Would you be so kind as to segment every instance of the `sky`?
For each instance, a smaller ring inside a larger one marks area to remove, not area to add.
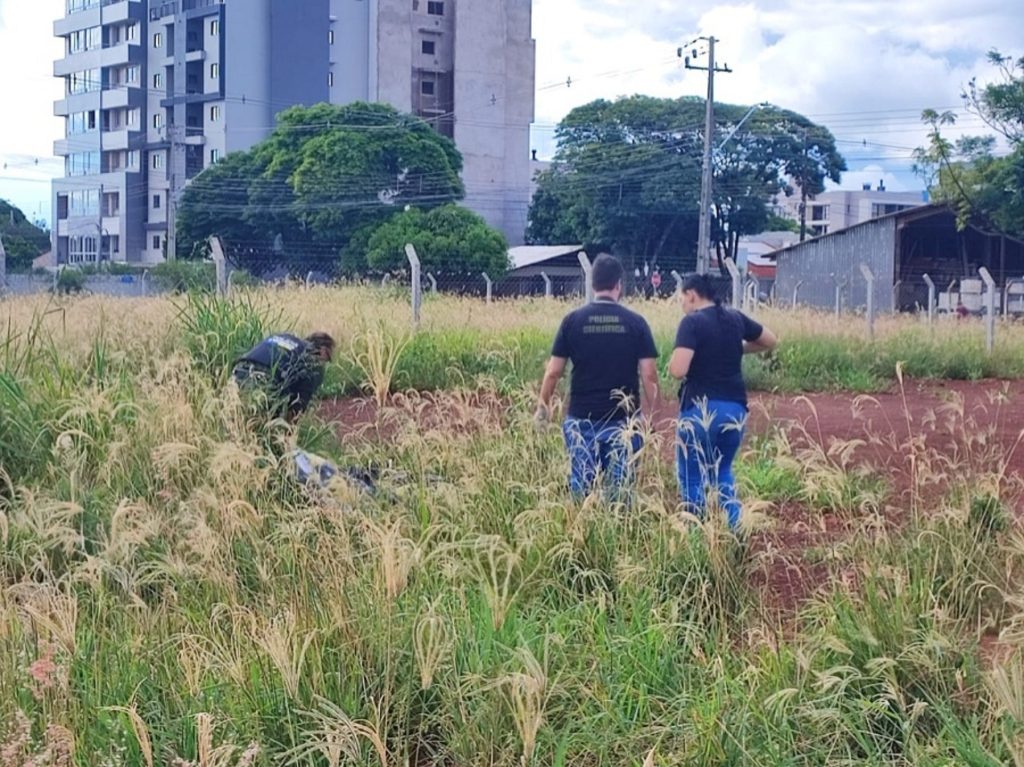
[[[534,36],[537,42],[537,97],[533,144],[542,159],[554,153],[554,126],[570,109],[593,100],[641,93],[665,97],[706,94],[706,74],[684,69],[675,50],[699,36],[715,36],[717,60],[734,71],[716,77],[716,100],[740,105],[766,102],[797,111],[831,129],[850,168],[839,186],[852,189],[883,180],[891,191],[917,191],[923,184],[911,171],[911,151],[926,141],[919,114],[926,108],[962,110],[959,94],[974,75],[984,82],[995,73],[983,58],[991,47],[1016,57],[1024,54],[1024,3],[1013,0],[757,0],[736,3],[688,0],[534,0]],[[0,0],[0,197],[11,199],[29,215],[50,219],[49,179],[62,171],[62,163],[52,156],[53,141],[61,136],[62,121],[52,116],[54,100],[61,98],[61,85],[52,75],[53,61],[61,55],[61,43],[52,37],[53,21],[63,14],[64,0]],[[985,127],[976,117],[963,113],[956,129],[965,133],[985,133]]]

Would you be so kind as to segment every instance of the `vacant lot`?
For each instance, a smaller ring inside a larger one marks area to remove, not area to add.
[[[655,417],[633,507],[568,502],[560,435],[530,423],[535,384],[553,331],[566,305],[540,302],[491,306],[445,298],[428,301],[421,333],[407,336],[407,307],[398,296],[364,290],[285,290],[234,298],[2,303],[6,339],[0,342],[0,764],[399,765],[1024,764],[1023,543],[1018,516],[1024,387],[1014,379],[1024,370],[1024,330],[1002,327],[996,355],[985,355],[979,325],[947,323],[932,332],[910,317],[881,323],[875,345],[860,337],[860,321],[764,312],[784,340],[776,357],[747,371],[759,390],[740,472],[750,531],[746,544],[679,515],[672,466],[671,402]],[[343,353],[329,373],[327,400],[296,431],[252,423],[225,378],[229,361],[266,331],[288,328],[335,333]],[[294,442],[343,464],[376,467],[383,492],[372,498],[342,486],[318,493],[295,486],[280,455]],[[667,352],[678,313],[670,303],[642,306]]]

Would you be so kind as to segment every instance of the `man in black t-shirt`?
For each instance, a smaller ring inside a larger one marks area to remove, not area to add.
[[[536,418],[544,422],[550,417],[551,399],[568,361],[572,362],[569,408],[562,426],[570,459],[570,487],[575,496],[589,494],[600,468],[611,487],[617,489],[631,481],[633,459],[643,442],[633,420],[640,414],[641,384],[646,402],[652,406],[657,400],[656,348],[649,325],[641,316],[619,305],[622,289],[623,268],[617,258],[602,254],[595,261],[591,270],[595,301],[565,316],[557,333],[542,384]]]
[[[325,365],[332,359],[335,342],[327,333],[315,333],[304,339],[281,333],[266,338],[237,360],[233,369],[233,376],[240,388],[260,391],[267,399],[270,415],[277,417],[284,416],[293,421],[306,410],[323,380]]]

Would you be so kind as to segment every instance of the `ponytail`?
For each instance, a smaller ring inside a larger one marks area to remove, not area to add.
[[[692,290],[703,299],[712,301],[719,310],[723,309],[722,298],[718,293],[712,280],[706,274],[692,273],[684,278],[681,285],[682,291]]]

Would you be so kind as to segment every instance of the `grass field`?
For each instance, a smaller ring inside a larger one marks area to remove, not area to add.
[[[769,429],[749,442],[739,468],[752,532],[748,544],[679,516],[672,470],[657,449],[643,453],[637,502],[630,508],[567,501],[561,438],[530,423],[532,394],[564,303],[496,303],[431,297],[420,334],[408,335],[408,308],[400,297],[368,290],[288,289],[232,299],[9,301],[0,304],[0,552],[0,767],[59,765],[575,765],[1024,765],[1024,536],[1014,513],[1021,493],[1008,448],[976,433],[967,414],[935,413],[964,448],[949,452],[924,439],[924,418],[893,449],[906,483],[857,460],[859,446]],[[755,387],[789,392],[907,390],[899,376],[970,379],[1024,375],[1024,330],[1007,325],[989,358],[978,323],[942,323],[933,333],[913,319],[882,320],[873,346],[863,339],[863,321],[766,311],[758,315],[784,339],[776,357],[747,371]],[[230,360],[269,330],[328,330],[340,340],[340,361],[328,372],[330,394],[363,393],[379,401],[389,439],[342,440],[335,426],[312,414],[294,434],[280,425],[254,428],[226,379]],[[811,598],[779,610],[753,575],[777,510],[786,506],[822,530],[842,529],[841,541],[806,553],[823,588]],[[293,441],[336,460],[383,466],[387,493],[373,499],[343,489],[313,494],[291,484],[277,455]],[[387,394],[405,389],[434,390],[448,419],[424,428],[416,396],[391,400]],[[642,305],[663,351],[670,349],[678,311],[661,303]]]

